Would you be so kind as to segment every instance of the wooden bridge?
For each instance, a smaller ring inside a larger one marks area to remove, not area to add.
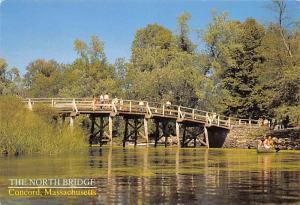
[[[48,105],[56,109],[63,119],[69,118],[70,126],[73,126],[75,117],[83,114],[88,115],[91,121],[90,134],[90,144],[95,141],[101,145],[105,143],[112,145],[113,141],[113,118],[117,116],[121,117],[125,122],[123,142],[124,147],[128,141],[137,145],[137,139],[140,135],[144,140],[145,146],[151,143],[149,137],[154,139],[154,146],[161,142],[164,137],[164,145],[172,144],[169,139],[172,134],[172,130],[175,130],[176,142],[177,146],[185,147],[192,143],[196,146],[199,144],[208,147],[210,146],[211,135],[217,135],[221,132],[227,132],[235,126],[239,126],[255,128],[259,127],[258,120],[242,119],[224,116],[214,113],[182,106],[152,102],[131,100],[116,99],[104,100],[97,100],[89,98],[27,98],[24,101],[31,110],[38,104]],[[149,120],[153,121],[155,125],[155,131],[150,134],[148,124]]]

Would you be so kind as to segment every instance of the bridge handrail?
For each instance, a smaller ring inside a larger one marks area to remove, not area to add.
[[[243,119],[221,115],[216,113],[188,107],[163,103],[134,100],[125,100],[116,98],[107,100],[102,100],[98,99],[95,103],[92,98],[27,98],[22,101],[28,104],[29,109],[32,109],[32,105],[36,103],[40,103],[49,104],[53,107],[64,110],[70,107],[73,111],[77,113],[84,110],[89,110],[96,111],[100,109],[105,110],[109,110],[116,113],[119,112],[127,112],[146,113],[151,116],[154,115],[158,115],[171,117],[192,120],[205,122],[206,124],[226,127],[237,126],[260,126],[259,121],[250,119]]]

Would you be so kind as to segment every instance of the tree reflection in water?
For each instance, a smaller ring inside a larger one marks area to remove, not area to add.
[[[20,198],[16,201],[22,204],[125,204],[262,204],[300,204],[300,152],[285,152],[265,154],[258,154],[253,150],[209,149],[148,148],[136,147],[138,148],[104,147],[100,148],[93,147],[87,155],[77,154],[66,156],[43,156],[1,159],[0,168],[1,179],[0,196],[6,204],[15,204],[16,200],[11,200],[6,194],[5,185],[8,179],[13,177],[28,178],[34,174],[35,177],[43,176],[44,177],[95,178],[97,183],[97,197],[59,198],[44,198],[40,199],[34,198]],[[39,164],[38,168],[33,164]]]

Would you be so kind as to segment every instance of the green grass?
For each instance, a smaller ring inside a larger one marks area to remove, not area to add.
[[[59,123],[58,123],[56,119],[58,115],[50,109],[40,106],[39,106],[33,111],[28,110],[25,105],[21,100],[15,97],[5,96],[0,96],[0,153],[17,154],[42,153],[55,154],[62,152],[70,152],[82,150],[86,148],[85,135],[79,128],[70,128]]]

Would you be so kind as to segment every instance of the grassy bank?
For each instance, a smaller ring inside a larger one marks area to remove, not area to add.
[[[27,109],[21,101],[21,100],[15,97],[0,96],[0,153],[13,154],[45,153],[52,154],[56,154],[60,152],[71,152],[85,150],[86,144],[85,135],[80,129],[67,127],[56,121],[57,115],[53,110],[43,107],[37,107],[33,112]]]

